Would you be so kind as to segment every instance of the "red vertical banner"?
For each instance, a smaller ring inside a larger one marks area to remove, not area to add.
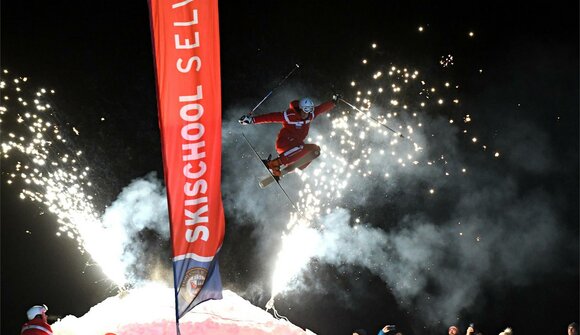
[[[181,317],[199,303],[209,299],[221,299],[221,283],[217,255],[224,239],[225,223],[220,187],[221,181],[221,92],[218,5],[217,0],[150,0],[149,4],[157,84],[158,110],[161,134],[165,181],[167,188],[172,245],[177,319]]]

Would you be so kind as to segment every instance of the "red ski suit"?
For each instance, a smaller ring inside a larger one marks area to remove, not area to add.
[[[255,124],[270,123],[282,123],[282,128],[278,134],[276,141],[276,149],[280,157],[281,164],[287,165],[297,160],[309,152],[321,149],[316,144],[304,144],[304,141],[308,134],[310,124],[317,116],[330,110],[336,106],[335,102],[329,101],[315,107],[314,113],[309,113],[305,119],[302,119],[299,108],[299,101],[295,100],[290,103],[289,107],[286,111],[270,113],[253,117]],[[300,168],[306,168],[307,164]]]
[[[47,323],[41,318],[37,317],[25,323],[22,327],[21,331],[21,335],[53,335],[52,331],[51,326]]]

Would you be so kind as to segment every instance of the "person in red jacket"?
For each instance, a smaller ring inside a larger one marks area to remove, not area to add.
[[[319,115],[329,111],[335,107],[340,98],[340,94],[334,94],[332,100],[315,106],[313,100],[307,97],[290,102],[289,108],[283,112],[275,112],[256,116],[248,115],[244,115],[238,120],[243,125],[269,123],[281,123],[282,127],[276,139],[276,150],[279,156],[274,159],[269,159],[265,161],[266,165],[275,177],[281,176],[281,167],[291,164],[311,152],[317,157],[320,153],[320,147],[314,144],[305,144],[304,141],[307,136],[311,122]],[[306,163],[298,168],[303,169],[307,167],[310,163]]]
[[[27,316],[29,321],[25,323],[22,327],[21,331],[21,335],[53,335],[51,327],[47,322],[47,318],[46,313],[48,311],[48,307],[45,305],[36,305],[27,310]]]

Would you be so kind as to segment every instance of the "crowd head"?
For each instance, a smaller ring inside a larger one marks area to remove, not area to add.
[[[578,327],[577,323],[574,322],[568,325],[568,335],[578,335]]]

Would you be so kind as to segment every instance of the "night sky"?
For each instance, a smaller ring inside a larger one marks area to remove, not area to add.
[[[518,2],[351,1],[321,2],[297,1],[220,1],[220,17],[223,124],[222,186],[227,230],[220,260],[223,285],[263,308],[270,297],[270,277],[292,207],[276,187],[260,190],[255,180],[264,173],[243,140],[237,118],[248,112],[298,63],[301,67],[256,113],[283,110],[289,101],[308,94],[318,102],[328,101],[335,90],[353,102],[357,91],[350,82],[365,84],[375,67],[385,72],[394,65],[418,70],[428,83],[439,87],[448,80],[459,87],[450,95],[460,103],[432,104],[421,117],[425,126],[417,137],[425,146],[424,158],[448,167],[397,169],[391,160],[375,168],[379,175],[392,171],[387,181],[375,177],[348,189],[346,196],[332,203],[350,214],[336,219],[348,229],[362,221],[361,230],[375,233],[389,243],[378,250],[358,239],[329,248],[308,266],[297,286],[276,298],[276,310],[295,324],[321,334],[348,334],[361,327],[373,334],[385,324],[396,324],[404,334],[445,334],[448,326],[456,323],[463,331],[472,321],[486,334],[496,334],[511,325],[517,334],[564,334],[568,323],[579,320],[579,166],[578,3],[558,0],[542,4]],[[5,1],[1,3],[1,56],[2,80],[28,76],[28,87],[54,89],[56,93],[50,97],[54,118],[71,136],[70,146],[84,151],[85,164],[91,167],[93,204],[101,215],[128,184],[153,172],[163,176],[147,1],[100,1],[84,4],[67,1]],[[24,182],[6,183],[14,164],[2,157],[1,260],[2,334],[17,333],[31,304],[47,303],[53,316],[80,315],[118,291],[86,253],[79,252],[76,241],[55,235],[60,225],[43,205],[18,198]],[[136,276],[143,279],[150,277],[149,264],[171,267],[168,238],[151,228],[134,235],[135,249],[147,251],[133,268]],[[259,125],[242,128],[263,156],[273,152],[276,126]],[[313,123],[310,134],[329,134],[330,121],[325,117]],[[285,184],[292,199],[297,199],[303,182],[290,177]],[[2,143],[15,125],[9,112],[2,115]],[[384,144],[370,135],[358,150],[373,148],[374,156]],[[439,171],[468,169],[462,177],[435,177]],[[389,97],[374,100],[380,111],[390,111]],[[470,116],[469,134],[462,133],[465,114]],[[408,102],[426,98],[407,90]],[[11,112],[22,106],[2,100]],[[338,139],[325,138],[331,148]]]

